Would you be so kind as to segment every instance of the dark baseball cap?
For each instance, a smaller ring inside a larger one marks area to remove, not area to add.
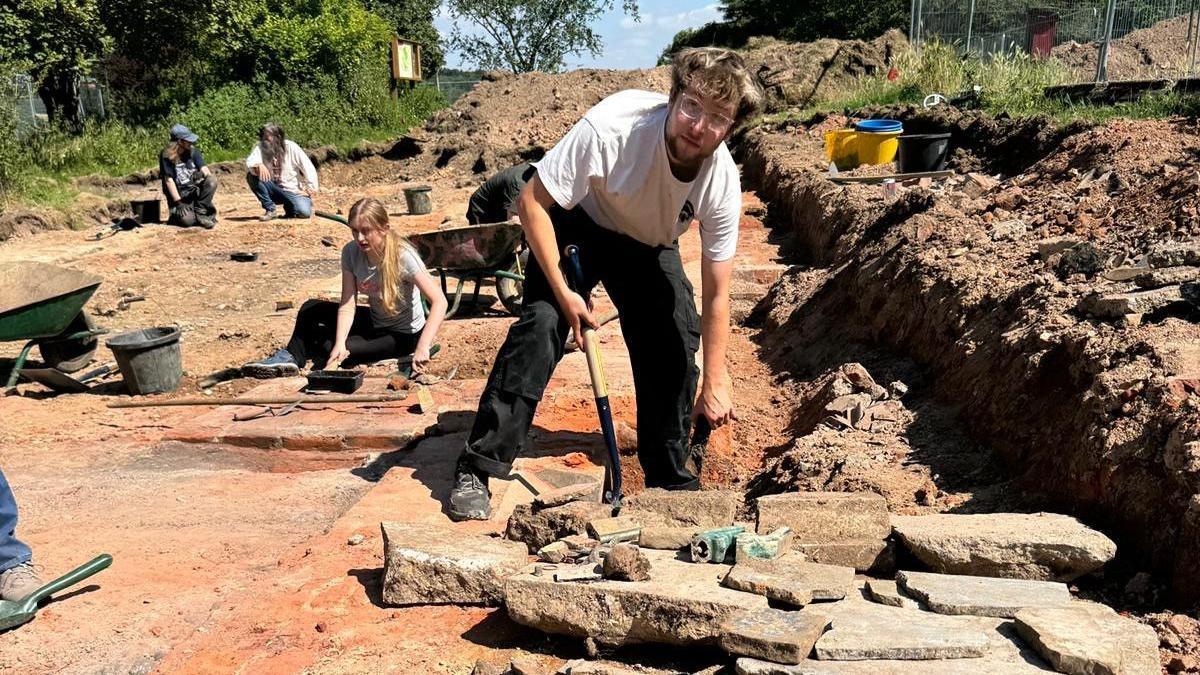
[[[181,124],[175,124],[170,131],[170,138],[172,141],[183,140],[193,144],[198,140],[198,136],[185,126]]]

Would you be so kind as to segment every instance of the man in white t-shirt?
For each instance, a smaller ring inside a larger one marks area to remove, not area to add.
[[[278,124],[268,123],[260,129],[259,139],[246,160],[248,185],[265,210],[259,220],[268,221],[276,219],[276,205],[283,204],[285,218],[310,218],[313,212],[312,197],[320,190],[317,171],[308,156],[298,144],[286,138],[284,130]]]
[[[524,444],[537,404],[562,353],[569,328],[580,342],[580,325],[598,326],[586,298],[600,281],[618,310],[633,369],[637,402],[638,453],[648,488],[697,489],[700,481],[688,464],[688,437],[693,417],[703,415],[714,428],[735,418],[724,360],[729,330],[729,287],[741,208],[740,178],[723,140],[758,109],[762,96],[737,53],[718,48],[684,50],[673,58],[671,96],[636,90],[619,92],[598,103],[541,159],[518,200],[517,210],[533,255],[526,271],[523,308],[499,352],[457,471],[448,511],[452,519],[487,519],[490,513],[488,477],[505,477]],[[703,321],[697,314],[692,287],[683,271],[677,241],[694,219],[701,221]],[[580,247],[585,289],[571,290],[559,268],[562,249],[571,243]],[[704,337],[703,385],[698,400],[696,354]]]

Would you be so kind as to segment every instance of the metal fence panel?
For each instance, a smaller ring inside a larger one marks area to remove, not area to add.
[[[1072,72],[1077,81],[1129,80],[1189,77],[1195,73],[1200,16],[1200,0],[912,0],[910,38],[915,45],[936,39],[955,46],[962,52],[971,52],[986,57],[1000,53],[1024,52],[1040,58],[1057,58]]]

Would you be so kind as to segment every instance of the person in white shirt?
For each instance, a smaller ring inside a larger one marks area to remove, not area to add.
[[[741,211],[741,186],[737,168],[723,141],[761,106],[762,94],[738,54],[720,48],[684,50],[673,57],[671,95],[632,90],[615,93],[595,106],[540,160],[517,201],[517,210],[532,254],[526,273],[523,308],[499,352],[458,466],[447,512],[454,519],[488,519],[490,512],[488,477],[505,477],[525,442],[538,402],[563,352],[569,328],[582,345],[581,325],[598,327],[587,298],[595,284],[601,281],[618,311],[633,370],[637,404],[638,454],[647,487],[698,489],[697,462],[689,460],[688,438],[693,419],[702,415],[714,429],[735,418],[725,362],[729,325],[729,285]],[[698,316],[692,287],[684,272],[677,241],[695,219],[700,222],[703,317]],[[560,270],[561,251],[570,244],[579,246],[585,287],[572,290]],[[698,400],[696,355],[703,338],[703,382]]]
[[[276,218],[276,205],[282,204],[285,217],[308,218],[313,213],[312,197],[320,190],[317,171],[305,152],[294,142],[286,139],[284,131],[278,124],[268,123],[260,129],[259,142],[255,145],[246,161],[248,184],[265,211],[259,220],[268,221]]]

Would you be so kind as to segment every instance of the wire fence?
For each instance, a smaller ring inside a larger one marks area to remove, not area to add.
[[[912,0],[910,38],[914,45],[936,39],[984,57],[1002,53],[1024,52],[1038,58],[1054,58],[1063,63],[1079,82],[1120,80],[1173,79],[1195,76],[1200,28],[1200,0]]]

